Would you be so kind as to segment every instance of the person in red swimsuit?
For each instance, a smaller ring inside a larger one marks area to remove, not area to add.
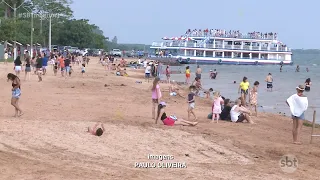
[[[174,116],[167,116],[166,111],[165,113],[166,104],[165,102],[161,102],[158,106],[158,111],[156,121],[156,125],[159,118],[162,120],[163,124],[168,126],[179,125],[190,126],[194,126],[198,124],[198,122],[192,122],[181,119],[179,119]],[[161,117],[160,115],[161,113]]]

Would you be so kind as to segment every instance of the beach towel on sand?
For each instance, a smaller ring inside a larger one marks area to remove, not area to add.
[[[294,116],[299,117],[307,110],[308,106],[308,101],[307,97],[301,97],[296,94],[294,94],[287,99],[287,103],[289,104],[291,113]]]

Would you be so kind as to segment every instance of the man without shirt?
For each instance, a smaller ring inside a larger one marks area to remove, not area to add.
[[[267,91],[272,91],[273,85],[273,78],[270,72],[266,77],[265,81],[267,82]]]

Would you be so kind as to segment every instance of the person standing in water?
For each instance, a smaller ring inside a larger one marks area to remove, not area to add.
[[[246,99],[247,101],[248,90],[250,86],[249,81],[248,83],[248,79],[247,77],[243,77],[243,81],[240,83],[238,93],[241,93],[241,101],[243,102],[241,102],[243,106],[246,106],[247,102]]]
[[[198,64],[197,69],[195,74],[197,78],[198,77],[200,79],[201,79],[201,75],[202,71],[199,65]]]
[[[298,66],[297,64],[296,71],[294,72],[299,72],[300,70],[299,64]]]
[[[280,72],[282,72],[283,66],[281,64],[280,68]]]
[[[273,83],[273,78],[271,73],[269,73],[266,77],[265,81],[267,82],[267,91],[271,91],[272,93]]]
[[[249,98],[250,106],[250,112],[253,106],[256,114],[256,116],[258,116],[257,109],[257,104],[258,106],[257,100],[259,83],[260,82],[256,81],[255,80],[253,88],[250,91],[250,100]]]
[[[190,77],[191,73],[190,68],[191,67],[187,66],[185,72],[186,80],[186,84],[190,84]]]
[[[308,92],[310,91],[311,81],[310,77],[309,79],[308,77],[305,82],[305,91]]]
[[[293,143],[296,144],[301,144],[300,137],[301,130],[303,125],[304,117],[304,112],[307,110],[308,106],[308,100],[306,96],[303,93],[305,89],[306,88],[302,85],[299,85],[296,89],[297,93],[289,97],[286,101],[286,103],[289,107],[292,115],[293,123],[293,128],[292,132],[293,136]]]

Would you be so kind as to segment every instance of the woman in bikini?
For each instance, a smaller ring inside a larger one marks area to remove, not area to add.
[[[307,78],[305,82],[305,91],[308,92],[310,91],[310,89],[312,82],[311,84],[311,79],[309,78]]]
[[[165,113],[166,104],[165,102],[161,102],[158,106],[157,118],[156,119],[155,123],[157,124],[158,119],[160,118],[164,125],[171,126],[176,125],[193,126],[197,125],[199,123],[197,122],[192,122],[181,119],[179,119],[174,116],[167,116],[166,111]]]
[[[11,105],[14,106],[15,110],[15,116],[13,117],[19,117],[23,115],[23,113],[19,106],[19,101],[21,94],[21,85],[19,77],[11,73],[10,72],[7,76],[8,81],[12,81],[12,92]]]

